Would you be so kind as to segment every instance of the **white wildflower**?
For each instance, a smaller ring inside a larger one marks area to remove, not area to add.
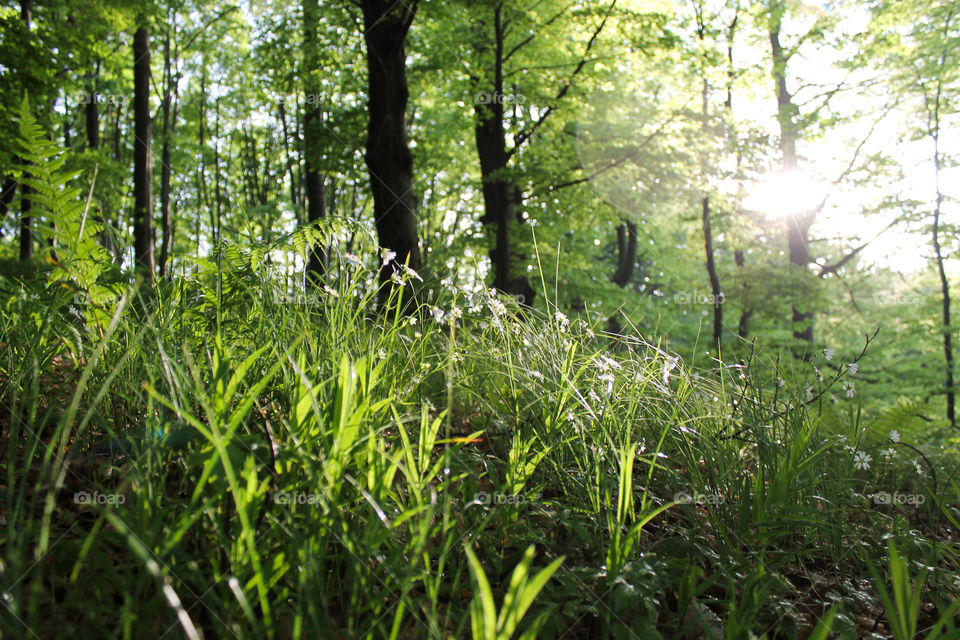
[[[856,363],[850,363],[847,367],[848,374],[852,375],[857,373],[858,369],[858,364]]]
[[[678,366],[679,358],[678,356],[668,356],[663,366],[662,378],[664,386],[669,382],[669,376],[671,371]]]
[[[614,374],[611,372],[607,372],[598,377],[601,382],[606,382],[606,393],[609,395],[612,391],[615,378]]]
[[[402,286],[403,284],[403,280],[401,276],[399,271],[393,271],[391,274],[391,280],[396,284]]]
[[[888,436],[891,441],[897,443],[901,441],[900,435],[898,431],[899,430],[891,430]]]
[[[867,453],[862,451],[858,451],[854,456],[854,468],[861,470],[868,470],[870,466],[870,462],[872,461],[872,457]]]
[[[566,331],[569,325],[569,320],[567,316],[558,310],[555,314],[555,319],[559,326],[561,331]]]
[[[853,398],[855,395],[855,383],[846,383],[846,381],[843,385],[843,389],[847,398]]]
[[[436,323],[442,323],[445,313],[441,308],[437,307],[431,307],[431,313]]]
[[[407,276],[411,277],[423,283],[423,278],[414,270],[405,264],[401,266],[405,272]]]
[[[381,252],[382,265],[385,266],[387,265],[396,258],[397,254],[396,252],[388,249],[382,249]]]
[[[889,448],[882,451],[881,454],[886,460],[892,459],[896,454],[896,450],[892,448]]]
[[[827,348],[824,352],[824,357],[829,361],[833,359],[835,352],[834,348]]]
[[[595,366],[602,372],[606,372],[612,369],[618,370],[622,370],[622,365],[615,360],[604,355],[599,355],[594,361]]]
[[[416,318],[417,317],[412,315],[408,317],[408,324],[412,326],[412,325],[416,325],[418,323],[418,319]]]
[[[786,383],[784,379],[780,378],[779,377],[777,383],[778,387],[784,387]]]
[[[530,376],[539,381],[542,382],[545,380],[544,376],[541,372],[534,370],[530,371]]]

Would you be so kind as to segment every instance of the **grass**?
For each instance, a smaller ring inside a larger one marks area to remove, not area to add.
[[[241,262],[218,272],[183,276],[150,292],[130,287],[98,325],[60,289],[17,279],[4,281],[0,333],[0,454],[3,460],[0,513],[0,628],[4,637],[472,638],[627,638],[958,637],[960,507],[956,439],[913,429],[895,414],[866,417],[841,386],[853,375],[842,365],[833,374],[821,357],[796,365],[744,349],[738,360],[695,371],[643,339],[606,336],[595,319],[526,311],[490,295],[445,294],[410,315],[371,315],[370,273],[355,264],[316,296],[292,296],[269,271]],[[91,454],[96,442],[128,436],[131,450],[112,456]]]

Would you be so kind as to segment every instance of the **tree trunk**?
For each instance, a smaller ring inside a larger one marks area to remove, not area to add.
[[[747,339],[749,332],[749,320],[753,313],[753,307],[745,306],[741,308],[741,313],[738,324],[738,337],[742,339]],[[745,258],[742,250],[737,249],[735,252],[735,262],[738,268],[742,269],[745,265]],[[741,292],[741,300],[746,300],[749,287],[745,280]]]
[[[2,190],[0,193],[0,226],[3,223],[9,210],[10,206],[14,199],[16,192],[17,183],[15,179],[9,176],[4,179]],[[0,229],[0,237],[2,237],[2,229]]]
[[[706,264],[711,287],[714,313],[713,334],[714,344],[720,345],[722,338],[722,313],[723,297],[715,263],[710,215],[709,196],[704,196],[702,202],[702,220],[705,242]]]
[[[505,175],[508,169],[509,158],[504,120],[504,50],[505,28],[502,20],[501,5],[494,9],[494,36],[493,85],[490,92],[475,79],[474,87],[477,91],[474,96],[477,121],[475,136],[481,173],[484,214],[480,219],[482,224],[492,229],[493,246],[490,252],[493,282],[492,287],[513,297],[520,303],[530,307],[535,293],[524,274],[513,278],[511,266],[515,258],[510,243],[510,225],[515,220],[522,220],[518,213],[520,190]]]
[[[172,166],[171,139],[176,125],[179,75],[174,75],[173,66],[176,61],[171,59],[171,43],[170,30],[175,22],[176,17],[171,9],[168,15],[168,25],[164,41],[164,93],[162,106],[163,128],[162,134],[163,142],[161,156],[161,191],[160,195],[161,207],[161,248],[158,268],[160,277],[168,277],[168,262],[173,242],[173,230],[171,220],[171,180]]]
[[[942,295],[943,349],[945,361],[946,415],[952,427],[956,427],[953,352],[951,318],[951,302],[948,278],[945,272],[944,261],[939,236],[943,194],[940,186],[941,162],[939,147],[939,135],[940,131],[939,112],[941,97],[941,89],[938,85],[930,127],[934,150],[935,190],[935,201],[932,232],[932,240],[935,253]]]
[[[33,247],[32,220],[30,213],[32,206],[32,202],[30,196],[33,190],[26,184],[21,184],[21,210],[20,233],[19,256],[20,260],[25,262],[31,260],[34,254]],[[30,178],[29,174],[24,177]]]
[[[369,171],[374,204],[374,215],[379,244],[385,249],[396,252],[396,259],[380,267],[381,301],[386,302],[391,290],[391,275],[406,261],[413,270],[420,270],[421,262],[416,213],[416,200],[413,188],[413,163],[408,141],[406,114],[408,96],[405,44],[407,34],[414,18],[418,2],[395,3],[391,0],[362,0],[368,70],[368,109],[369,113],[368,136],[365,160]]]
[[[316,26],[320,17],[319,0],[304,0],[303,8],[304,18],[304,76],[307,80],[306,85],[304,111],[304,137],[305,161],[304,165],[306,197],[306,214],[307,224],[312,226],[325,217],[325,187],[324,178],[321,168],[322,153],[321,142],[322,114],[318,99],[319,87],[315,79],[318,72],[319,58],[317,54],[319,45],[316,38]],[[326,252],[321,242],[311,242],[305,275],[308,286],[318,283],[322,278],[326,268]],[[401,115],[406,106],[405,101]]]
[[[636,226],[633,222],[627,221],[617,227],[617,268],[611,279],[616,285],[622,288],[629,284],[634,272],[637,257],[638,241]]]
[[[152,283],[154,276],[154,265],[152,206],[152,169],[151,165],[152,121],[150,110],[150,60],[149,33],[145,23],[146,17],[140,16],[141,23],[134,35],[133,45],[134,65],[134,217],[133,233],[135,266],[148,283]]]
[[[769,39],[771,48],[778,109],[777,114],[780,131],[780,147],[783,172],[795,171],[798,166],[796,151],[798,110],[786,85],[786,69],[789,57],[782,47],[780,40],[781,23],[784,9],[780,0],[772,0],[769,7],[770,19]],[[812,260],[808,248],[808,234],[811,221],[807,212],[799,212],[787,217],[789,256],[791,265],[806,270]],[[792,311],[792,319],[794,326],[794,337],[809,343],[813,343],[813,312],[804,310],[794,304]]]
[[[87,144],[88,149],[98,150],[100,146],[100,122],[99,107],[97,93],[97,79],[99,75],[99,62],[96,73],[91,80],[91,85],[84,108],[85,121]]]
[[[29,213],[32,207],[32,202],[29,196],[32,191],[25,183],[21,187],[21,209],[19,255],[21,261],[27,261],[33,258],[32,221]],[[21,18],[25,25],[28,32],[31,28],[32,17],[31,8],[31,0],[20,0]]]

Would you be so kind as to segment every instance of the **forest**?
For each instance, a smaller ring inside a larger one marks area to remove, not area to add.
[[[960,265],[960,3],[936,0],[0,0],[0,638],[371,638],[777,640],[960,638],[960,445],[954,291]]]

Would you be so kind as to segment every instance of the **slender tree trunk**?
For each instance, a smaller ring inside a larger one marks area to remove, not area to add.
[[[304,0],[303,6],[304,22],[304,75],[306,80],[304,112],[304,173],[306,193],[306,216],[307,224],[313,226],[325,217],[325,181],[321,168],[323,151],[321,147],[322,115],[318,97],[319,89],[317,78],[320,63],[318,54],[319,44],[317,40],[316,29],[320,16],[319,0]],[[308,287],[321,281],[326,268],[326,252],[321,242],[315,241],[310,243],[305,275]]]
[[[175,23],[176,17],[171,8],[168,14],[168,25],[164,40],[164,93],[162,106],[163,128],[162,135],[163,141],[161,155],[161,191],[160,195],[161,207],[161,248],[158,268],[160,277],[168,277],[168,262],[173,242],[173,230],[171,220],[171,185],[172,163],[171,140],[176,124],[177,113],[176,104],[178,97],[178,74],[174,75],[173,66],[177,62],[172,59],[170,30]]]
[[[100,118],[97,91],[97,79],[99,76],[99,61],[96,68],[96,72],[91,79],[91,84],[84,107],[84,116],[86,132],[87,148],[94,150],[99,149],[100,145]]]
[[[778,107],[777,115],[780,129],[780,147],[782,162],[782,168],[785,173],[795,171],[798,166],[796,151],[797,132],[797,114],[798,110],[786,85],[787,64],[789,59],[780,42],[781,25],[784,8],[781,0],[771,0],[769,8],[770,27],[769,34]],[[806,270],[812,260],[808,248],[808,235],[811,222],[808,212],[799,212],[787,217],[789,256],[791,264],[800,269]],[[813,312],[805,310],[794,304],[792,311],[792,319],[794,327],[794,337],[809,343],[813,343]]]
[[[714,253],[708,178],[710,170],[709,161],[705,153],[700,157],[700,165],[701,187],[703,191],[701,216],[706,260],[706,267],[711,289],[713,308],[713,344],[719,347],[722,340],[723,297],[717,272]],[[702,132],[705,139],[711,134],[708,130],[710,85],[704,67],[702,71],[701,100]],[[696,12],[697,36],[701,43],[705,43],[706,27],[703,10],[703,5],[697,4],[695,8]],[[729,83],[728,85],[728,101],[732,101]]]
[[[223,195],[221,182],[220,151],[220,99],[215,100],[214,154],[214,208],[211,213],[213,218],[214,246],[219,253],[220,247],[222,240],[222,207]]]
[[[381,301],[386,303],[391,289],[391,275],[406,261],[415,271],[421,268],[416,212],[416,200],[413,188],[413,161],[408,142],[406,112],[409,95],[406,74],[405,41],[416,12],[417,0],[400,3],[389,0],[361,0],[364,17],[364,38],[367,50],[369,125],[365,160],[369,171],[374,204],[374,215],[379,244],[385,249],[396,253],[394,260],[380,267]]]
[[[948,278],[945,272],[944,260],[939,235],[943,196],[940,184],[941,168],[940,144],[939,146],[940,130],[939,113],[942,87],[938,84],[930,125],[930,133],[933,144],[933,156],[935,176],[935,200],[932,231],[932,239],[941,287],[942,301],[943,345],[945,369],[946,404],[946,415],[952,427],[956,427],[955,404],[954,374],[951,317],[951,301]]]
[[[511,247],[510,227],[512,222],[523,220],[518,213],[520,191],[505,174],[508,170],[509,156],[507,149],[504,103],[504,51],[505,29],[502,18],[502,4],[494,8],[493,87],[486,87],[475,78],[475,109],[477,117],[475,136],[481,173],[484,214],[480,219],[481,223],[492,229],[493,246],[490,253],[493,280],[492,287],[514,297],[520,303],[531,306],[535,293],[524,275],[512,277],[512,264],[516,257]]]
[[[20,230],[19,256],[21,261],[27,261],[32,259],[33,255],[33,245],[32,220],[30,213],[32,206],[32,202],[29,196],[33,192],[26,184],[21,184],[21,207]],[[32,16],[31,7],[32,5],[31,0],[20,0],[21,18],[25,25],[28,32],[31,28]]]
[[[21,184],[21,210],[20,233],[19,256],[20,260],[25,262],[31,260],[34,254],[33,244],[32,221],[30,214],[32,207],[32,201],[29,195],[34,191],[26,184]],[[25,177],[30,177],[28,173]]]
[[[154,260],[152,208],[152,169],[151,165],[152,121],[150,110],[150,60],[149,33],[145,23],[146,17],[140,16],[141,23],[134,35],[133,45],[134,65],[134,131],[135,135],[134,148],[134,255],[136,268],[149,284],[153,282],[155,265]]]
[[[205,68],[201,71],[200,82],[199,119],[198,125],[199,167],[197,174],[198,212],[197,219],[196,235],[198,257],[200,256],[201,234],[201,221],[204,208],[210,219],[211,244],[215,247],[215,223],[213,209],[209,200],[209,193],[206,174],[206,111],[205,107],[207,98],[206,87],[206,72]]]
[[[749,321],[754,311],[752,307],[744,305],[741,309],[741,313],[738,324],[738,337],[745,340],[749,334]],[[738,268],[742,269],[745,265],[745,257],[743,251],[739,249],[735,251],[735,262]],[[741,290],[741,300],[745,302],[748,298],[748,293],[750,286],[745,279]]]
[[[636,225],[632,222],[626,221],[617,227],[617,268],[611,279],[616,285],[622,288],[626,287],[632,279],[636,264],[638,245],[638,239]]]
[[[714,313],[713,334],[714,344],[720,345],[722,338],[723,296],[714,258],[713,241],[710,217],[710,211],[709,196],[704,196],[702,200],[702,220],[705,242],[706,263],[711,289]]]
[[[2,190],[0,193],[0,226],[3,223],[16,194],[17,183],[15,179],[9,176],[4,179]],[[2,237],[2,229],[0,229],[0,237]]]

